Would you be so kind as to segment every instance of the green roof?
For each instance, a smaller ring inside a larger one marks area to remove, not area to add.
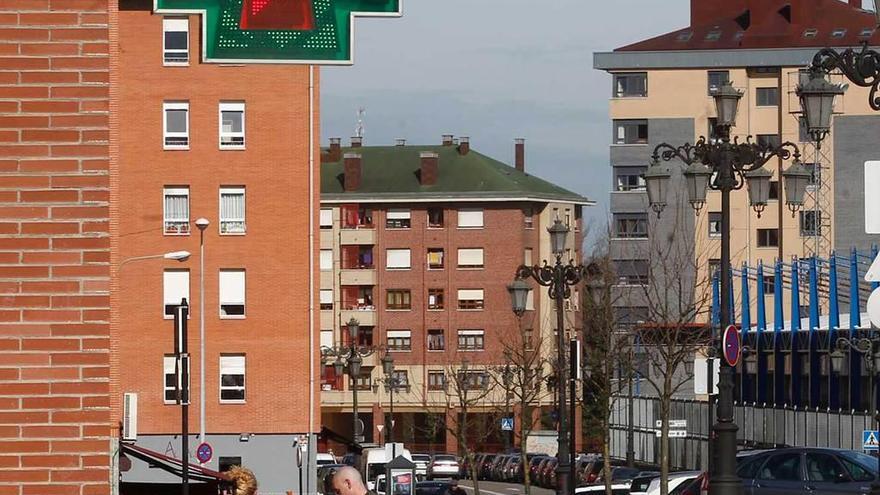
[[[455,200],[503,200],[556,201],[580,204],[594,204],[589,199],[477,152],[472,149],[465,155],[460,154],[457,146],[429,145],[408,145],[404,146],[374,146],[354,148],[342,148],[342,154],[354,152],[362,155],[362,184],[357,191],[345,192],[343,186],[343,160],[321,163],[321,200],[331,202],[353,201],[434,200],[444,201]],[[420,152],[436,152],[439,156],[439,172],[435,185],[422,186],[419,179]]]

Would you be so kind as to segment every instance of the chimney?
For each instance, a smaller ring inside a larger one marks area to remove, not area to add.
[[[421,162],[420,169],[420,182],[422,186],[435,185],[439,174],[439,154],[435,152],[420,152],[420,158]]]
[[[362,169],[362,156],[358,153],[345,153],[344,158],[344,191],[348,192],[357,190],[361,187]]]
[[[395,140],[395,145],[401,147],[406,145],[406,139],[400,138],[399,138]]]
[[[332,137],[334,138],[330,138],[329,155],[329,162],[337,162],[342,159],[341,144],[341,139],[337,137]]]
[[[525,164],[524,141],[526,140],[523,138],[515,138],[515,168],[519,171],[524,172]]]
[[[358,148],[362,147],[363,139],[361,136],[353,136],[355,137],[351,137],[351,147],[354,148]]]
[[[453,143],[453,135],[451,134],[446,134],[442,135],[442,145],[445,146],[451,146]]]
[[[468,154],[470,149],[469,142],[469,136],[461,136],[459,141],[458,148],[459,154],[463,156]]]

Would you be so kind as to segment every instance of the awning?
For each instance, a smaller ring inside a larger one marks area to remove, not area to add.
[[[182,476],[182,461],[172,457],[132,444],[122,443],[122,453],[134,457],[166,471],[176,476]],[[196,464],[188,464],[188,471],[190,480],[208,482],[216,481],[231,482],[230,478],[224,473],[208,469]]]

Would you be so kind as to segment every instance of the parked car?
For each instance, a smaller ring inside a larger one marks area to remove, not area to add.
[[[670,495],[704,495],[708,494],[708,476],[705,472],[690,482],[682,483],[673,490],[670,491]]]
[[[529,461],[529,467],[530,483],[533,485],[537,485],[537,474],[541,463],[550,458],[548,455],[539,454],[532,457]]]
[[[460,466],[456,456],[449,454],[435,454],[432,458],[429,466],[428,475],[428,479],[431,480],[438,478],[458,478],[460,473]]]
[[[641,473],[633,479],[630,485],[630,495],[644,495],[646,494],[652,480],[659,478],[660,474],[658,473]]]
[[[616,466],[611,468],[611,479],[612,483],[621,482],[626,482],[630,481],[637,476],[641,472],[638,469],[621,466]],[[604,483],[604,470],[602,470],[597,477],[596,482],[599,483]]]
[[[558,462],[557,457],[550,457],[543,465],[539,474],[540,486],[547,488],[556,488],[556,469]]]
[[[578,487],[574,490],[576,494],[588,494],[601,495],[606,493],[606,488],[604,484],[597,484],[583,487]],[[611,488],[612,492],[612,495],[630,495],[630,487],[626,484],[612,484]]]
[[[515,468],[516,470],[517,465],[521,464],[521,454],[510,454],[506,461],[502,472],[501,481],[511,483],[513,483]]]
[[[481,459],[479,467],[479,471],[478,475],[481,480],[488,480],[491,472],[491,468],[497,458],[497,454],[484,454]]]
[[[488,468],[485,479],[492,481],[497,481],[499,471],[506,460],[507,456],[503,454],[496,454],[493,458],[491,463]]]
[[[415,472],[418,479],[422,480],[427,478],[428,467],[431,461],[431,456],[428,454],[420,453],[412,454],[412,462],[416,465]]]
[[[760,495],[802,493],[806,492],[828,494],[864,493],[864,489],[878,478],[877,458],[859,452],[826,448],[783,448],[746,457],[740,461],[737,473],[743,481],[745,495]]]
[[[316,462],[318,466],[326,465],[331,464],[336,464],[337,462],[335,458],[332,454],[328,453],[324,453],[318,452],[316,455]]]
[[[684,484],[688,484],[702,475],[702,471],[688,471],[684,472],[669,473],[668,481],[668,488],[670,495],[672,495],[673,491],[680,485]],[[647,491],[647,495],[660,495],[660,476],[651,481],[651,483]]]
[[[416,483],[415,490],[415,495],[446,495],[451,488],[451,482],[447,481],[422,481]]]

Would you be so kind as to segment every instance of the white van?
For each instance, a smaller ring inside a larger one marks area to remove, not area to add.
[[[410,451],[404,448],[402,443],[398,443],[393,451],[391,444],[387,444],[383,447],[379,447],[364,449],[362,453],[361,458],[363,464],[362,471],[368,490],[375,490],[375,480],[378,475],[385,474],[385,465],[393,459],[392,452],[398,456],[403,456],[412,462],[412,457]]]

